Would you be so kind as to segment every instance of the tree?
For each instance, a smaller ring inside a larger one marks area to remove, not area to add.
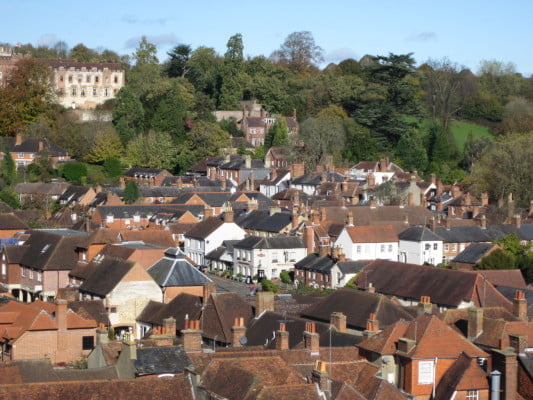
[[[131,87],[126,85],[119,90],[115,99],[115,105],[113,109],[113,123],[121,140],[123,145],[126,145],[131,139],[144,130],[144,112],[142,104]]]
[[[0,88],[0,134],[7,135],[11,135],[17,132],[22,132],[25,125],[36,121],[41,115],[49,121],[53,120],[55,112],[54,101],[54,93],[52,83],[52,70],[40,60],[31,58],[26,58],[19,61],[16,67],[10,75],[4,88]]]
[[[412,130],[401,137],[396,148],[396,156],[399,157],[398,163],[407,171],[423,171],[427,168],[428,160],[427,153],[420,136],[416,131]]]
[[[135,63],[128,75],[128,84],[136,95],[139,97],[145,96],[154,85],[161,81],[161,70],[157,56],[157,47],[153,44],[149,42],[145,36],[143,35],[136,50],[132,57]]]
[[[157,48],[155,44],[149,42],[146,36],[142,36],[137,47],[133,56],[136,66],[148,64],[158,64],[159,61],[157,57]]]
[[[217,123],[213,123],[202,121],[198,121],[190,131],[186,135],[185,149],[194,154],[197,160],[210,156],[219,155],[220,149],[229,147],[230,141],[229,134],[220,127]]]
[[[115,178],[122,175],[122,166],[119,158],[113,157],[109,157],[104,160],[103,167],[106,174],[111,178]]]
[[[124,191],[123,198],[124,203],[129,204],[131,204],[136,203],[140,196],[140,192],[135,181],[129,179],[126,183]]]
[[[471,132],[470,132],[465,142],[464,149],[464,162],[466,163],[468,170],[471,171],[474,164],[492,145],[492,139],[486,136],[482,136],[474,138]]]
[[[271,54],[271,59],[276,62],[280,63],[299,73],[302,73],[308,71],[319,63],[323,61],[323,49],[315,43],[312,33],[308,31],[302,31],[289,34],[283,43],[280,49]]]
[[[17,173],[16,166],[10,152],[5,152],[4,156],[1,163],[1,174],[2,180],[5,186],[11,186],[15,181]]]
[[[371,160],[377,158],[377,144],[375,139],[371,135],[369,129],[364,127],[356,122],[351,118],[349,118],[344,121],[345,138],[345,145],[343,153],[343,157],[355,163],[366,160]]]
[[[88,172],[86,164],[81,162],[73,162],[71,163],[67,163],[63,166],[62,175],[67,181],[73,183],[80,184],[86,179]]]
[[[176,77],[185,77],[189,71],[190,67],[188,63],[191,57],[192,49],[190,45],[180,44],[167,53],[170,58],[166,66],[165,71],[167,75],[171,78]]]
[[[222,82],[221,84],[219,100],[219,109],[227,110],[240,109],[239,101],[242,100],[242,88],[241,84],[242,80],[243,62],[243,49],[242,34],[235,34],[227,41],[227,50],[224,56],[224,62],[221,77]]]
[[[98,53],[94,50],[88,48],[84,45],[80,43],[72,48],[69,54],[69,58],[76,61],[81,62],[90,62],[99,61],[99,57]]]
[[[485,257],[476,265],[477,269],[486,270],[496,270],[514,269],[515,265],[515,260],[513,255],[501,249],[497,249],[492,251],[489,255]]]
[[[155,168],[173,169],[176,163],[176,158],[178,151],[169,133],[164,132],[150,131],[146,134],[141,134],[131,140],[126,149],[126,153],[124,158],[125,164],[132,166]]]
[[[497,60],[481,60],[480,67],[478,73],[481,87],[489,93],[495,96],[502,105],[508,101],[514,96],[519,95],[523,81],[522,77],[516,71],[516,66],[512,63],[507,63]]]
[[[284,119],[280,119],[273,124],[268,131],[266,135],[264,145],[266,150],[272,147],[284,147],[288,146],[289,142],[288,135],[288,128],[286,123]]]
[[[0,201],[4,202],[4,203],[13,208],[16,209],[20,208],[20,204],[19,202],[17,193],[11,191],[6,188],[5,188],[0,191]]]
[[[209,96],[214,98],[217,93],[217,82],[222,66],[222,61],[213,48],[209,48],[200,46],[192,52],[189,62],[190,71],[187,75],[187,79],[192,83],[197,91],[200,91]]]
[[[522,97],[518,97],[506,104],[502,119],[502,124],[503,132],[508,133],[529,133],[533,132],[533,103]]]
[[[125,151],[120,138],[115,130],[111,129],[106,132],[103,132],[96,135],[92,149],[88,156],[86,157],[87,161],[98,164],[103,163],[107,159],[112,157],[113,158],[120,159]]]
[[[473,167],[472,178],[480,191],[488,191],[492,198],[505,198],[511,193],[516,202],[517,206],[527,207],[533,195],[531,191],[533,187],[533,175],[531,172],[531,165],[533,165],[533,148],[530,135],[526,134],[508,134],[498,139],[489,151],[486,152]]]

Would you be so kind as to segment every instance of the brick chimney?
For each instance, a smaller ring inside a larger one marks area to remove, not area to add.
[[[220,185],[222,190],[226,190],[227,186],[227,181],[225,176],[221,176],[220,181]]]
[[[472,307],[468,309],[468,318],[467,335],[468,339],[472,340],[478,337],[482,333],[483,329],[483,309],[481,308]]]
[[[354,226],[354,218],[352,210],[347,213],[347,220],[346,225],[349,226]]]
[[[297,227],[299,222],[298,217],[298,213],[296,209],[293,209],[293,211],[291,217],[291,224],[292,228],[296,228]]]
[[[375,293],[375,288],[372,283],[368,283],[367,288],[366,286],[366,291],[370,293]]]
[[[375,182],[375,177],[373,173],[370,173],[367,177],[367,184],[370,188],[374,187],[376,183]]]
[[[241,342],[242,338],[246,336],[246,328],[244,324],[244,318],[240,317],[236,317],[235,316],[233,325],[231,329],[232,331],[232,347],[242,347],[243,345]]]
[[[437,211],[443,211],[443,202],[439,199],[437,203]]]
[[[339,256],[339,247],[337,246],[333,246],[331,249],[331,255],[333,259],[338,260]]]
[[[518,363],[516,354],[511,347],[498,351],[493,351],[493,362],[492,366],[493,370],[497,370],[502,372],[502,388],[503,396],[500,397],[501,400],[514,400],[516,399],[518,384]]]
[[[346,315],[341,312],[333,312],[331,315],[330,320],[330,324],[334,326],[337,331],[341,333],[345,333],[347,328],[347,319]]]
[[[292,201],[293,205],[299,205],[300,203],[300,193],[297,189],[292,196]]]
[[[234,221],[234,213],[232,208],[230,204],[226,205],[224,212],[224,223],[233,223]]]
[[[179,176],[177,180],[177,187],[178,189],[182,189],[183,187],[183,181],[181,176]]]
[[[420,301],[418,304],[418,314],[431,314],[432,312],[432,306],[430,296],[422,296],[420,297]]]
[[[488,206],[489,202],[489,196],[487,192],[483,192],[482,194],[481,192],[481,205],[484,206]]]
[[[330,248],[329,244],[326,242],[322,240],[320,240],[319,249],[319,256],[322,257],[323,257],[329,254]]]
[[[285,323],[280,323],[279,328],[276,332],[275,342],[275,346],[276,350],[289,350],[289,332],[286,331],[286,327]]]
[[[370,207],[371,209],[375,209],[376,207],[376,203],[375,199],[371,199],[370,202]]]
[[[305,167],[304,163],[294,163],[292,166],[292,175],[291,173],[292,178],[297,178],[304,175],[305,173]]]
[[[431,175],[431,184],[436,185],[437,181],[435,172],[434,174],[433,172]]]
[[[521,226],[521,218],[520,214],[515,214],[513,217],[513,224],[518,228],[522,227]]]
[[[513,300],[513,315],[519,319],[523,321],[528,321],[527,310],[528,307],[524,292],[518,290],[515,292],[515,296]]]
[[[339,257],[338,261],[340,262],[344,262],[346,261],[346,257],[344,249],[341,246],[339,249]]]
[[[461,194],[460,188],[456,185],[453,185],[452,190],[452,194],[453,198],[456,198],[460,196]]]
[[[528,346],[528,337],[527,335],[515,334],[509,334],[509,338],[510,346],[511,347],[513,348],[515,353],[520,354],[524,354],[526,349]]]
[[[439,197],[442,195],[444,187],[441,179],[439,179],[438,178],[437,183],[436,195]]]
[[[67,329],[67,300],[62,299],[58,299],[55,301],[56,307],[56,314],[55,314],[58,330],[59,331],[66,331]]]
[[[202,332],[200,326],[200,320],[190,320],[186,319],[185,328],[181,332],[183,339],[183,346],[185,351],[190,352],[199,352],[203,349],[201,348],[202,342]]]
[[[44,150],[44,141],[43,139],[39,139],[38,142],[38,151],[40,152]]]
[[[205,206],[204,211],[204,219],[215,216],[214,215],[214,210],[213,208],[209,206]]]
[[[176,319],[172,317],[167,318],[163,319],[163,323],[164,333],[169,336],[172,337],[176,337],[177,328],[176,325]]]
[[[320,221],[322,222],[327,220],[327,214],[326,209],[325,207],[321,207],[320,212]]]
[[[435,217],[431,217],[430,220],[430,228],[433,233],[435,233],[436,229],[436,225],[437,225]]]
[[[216,283],[212,281],[208,281],[203,284],[203,303],[205,304],[208,300],[212,294],[216,293]]]
[[[209,168],[209,179],[212,180],[216,180],[217,176],[217,174],[216,167],[213,167]]]
[[[308,254],[314,252],[314,228],[311,224],[307,224],[306,223],[304,232],[305,242]]]
[[[410,206],[414,205],[414,193],[410,192],[409,191],[408,196],[407,205]]]
[[[274,294],[275,293],[271,292],[264,291],[256,293],[256,303],[255,314],[256,318],[262,314],[267,311],[274,312]]]
[[[304,333],[304,347],[312,353],[310,354],[319,354],[319,335],[316,331],[316,327],[315,323],[311,322],[306,322],[306,325]]]
[[[367,318],[366,328],[363,334],[365,337],[369,337],[374,335],[380,331],[379,326],[379,320],[377,319],[377,315],[374,313],[370,313],[368,320]]]
[[[480,225],[481,229],[486,229],[487,227],[487,223],[486,216],[484,215],[482,215],[480,219]]]
[[[22,140],[22,135],[20,133],[16,133],[15,140],[15,145],[19,145],[21,144],[23,139]]]
[[[328,374],[327,369],[327,364],[323,361],[317,360],[316,365],[312,373],[312,382],[317,384],[320,391],[324,392],[331,393],[331,381]]]
[[[380,172],[386,172],[389,162],[388,158],[381,158],[379,162],[379,168]]]

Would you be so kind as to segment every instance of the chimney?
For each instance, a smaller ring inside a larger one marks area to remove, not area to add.
[[[375,293],[375,288],[372,283],[368,283],[367,289],[366,287],[367,292],[371,293]]]
[[[322,240],[320,240],[319,249],[319,255],[320,257],[324,257],[328,255],[329,253],[329,249],[330,247],[328,243]]]
[[[480,225],[481,229],[487,229],[487,223],[486,216],[484,215],[482,215],[480,221]]]
[[[437,185],[436,194],[438,197],[442,196],[443,190],[444,189],[443,187],[442,180],[440,179],[437,180]]]
[[[341,182],[341,190],[342,192],[346,192],[348,189],[348,182],[346,178]]]
[[[508,198],[508,216],[511,220],[514,215],[515,211],[515,206],[512,193],[509,193]]]
[[[216,283],[212,281],[208,281],[203,284],[203,303],[206,304],[212,294],[216,293]]]
[[[531,200],[530,203],[528,213],[529,215],[533,215],[533,200]]]
[[[286,330],[286,326],[285,323],[280,323],[279,328],[276,332],[275,342],[275,346],[276,350],[289,350],[289,334]]]
[[[38,151],[40,152],[44,150],[44,141],[43,139],[39,139],[38,144]]]
[[[274,313],[274,293],[268,291],[256,292],[256,302],[255,317],[257,318],[265,312],[269,311]]]
[[[221,189],[225,191],[227,187],[227,183],[225,175],[224,177],[223,175],[220,179],[220,183]]]
[[[521,218],[520,214],[515,214],[513,218],[513,224],[518,228],[522,227],[521,226]]]
[[[435,233],[436,229],[436,225],[437,225],[435,217],[431,217],[430,222],[430,228],[433,233]]]
[[[313,354],[319,354],[319,335],[316,331],[316,327],[315,323],[311,322],[306,322],[306,325],[304,333],[304,348],[309,351]]]
[[[292,166],[292,175],[291,173],[292,178],[297,178],[304,175],[305,173],[305,167],[304,163],[294,163]]]
[[[15,145],[19,145],[21,144],[23,139],[22,140],[22,135],[20,133],[16,133],[15,140]]]
[[[347,221],[346,225],[349,226],[354,226],[354,218],[352,210],[347,213]]]
[[[379,162],[379,168],[380,172],[386,172],[389,163],[388,158],[381,158]]]
[[[431,184],[436,185],[437,181],[436,179],[436,175],[437,174],[433,173],[431,175]]]
[[[443,210],[443,202],[439,199],[437,203],[437,211],[442,212]]]
[[[341,262],[345,262],[346,260],[346,256],[343,248],[341,248],[343,247],[339,248],[339,260],[337,261]]]
[[[258,210],[259,204],[258,206],[258,201],[255,199],[253,198],[249,200],[248,199],[247,206],[248,211],[251,211]]]
[[[182,189],[183,187],[183,181],[181,176],[179,176],[177,180],[177,187],[178,189]]]
[[[483,192],[482,194],[481,192],[481,200],[482,206],[488,206],[489,202],[489,196],[487,192]]]
[[[200,320],[187,320],[185,327],[181,332],[183,339],[183,346],[185,351],[190,352],[199,352],[203,349],[201,348],[202,342],[202,332],[200,326]]]
[[[322,222],[327,220],[327,214],[326,209],[325,207],[321,207],[320,212],[320,221]]]
[[[501,374],[498,370],[493,370],[490,374],[490,400],[500,400],[501,388]]]
[[[509,338],[510,346],[515,350],[513,351],[517,354],[525,354],[526,349],[528,346],[528,337],[527,335],[515,334],[509,334]]]
[[[333,312],[331,315],[330,320],[330,324],[335,327],[336,330],[341,333],[345,333],[347,328],[347,319],[346,315],[341,312]]]
[[[411,352],[414,348],[416,345],[416,341],[412,339],[402,337],[398,339],[398,343],[397,345],[398,351],[407,354]]]
[[[452,194],[453,198],[456,198],[460,196],[461,194],[460,189],[457,185],[453,185],[452,190]]]
[[[524,292],[518,290],[515,292],[515,296],[513,300],[513,315],[519,319],[523,321],[527,321],[528,319],[527,311],[528,307]]]
[[[56,307],[56,312],[55,316],[56,318],[58,331],[66,331],[67,329],[67,300],[62,299],[58,299],[55,301]]]
[[[403,222],[405,225],[409,225],[409,217],[407,213],[403,215]]]
[[[224,213],[224,223],[233,223],[234,221],[234,213],[232,208],[230,204],[226,205]]]
[[[231,157],[230,154],[225,154],[224,159],[224,163],[229,163],[231,161]]]
[[[291,225],[293,229],[297,227],[299,222],[298,219],[298,214],[297,210],[293,209],[292,215],[291,218]]]
[[[375,186],[375,177],[373,173],[370,173],[367,177],[367,186],[371,188]]]
[[[211,167],[209,170],[209,179],[212,180],[216,180],[216,175],[217,175],[216,171],[216,167]]]
[[[472,200],[471,195],[470,193],[466,193],[465,195],[464,202],[465,200],[465,205],[470,206],[472,204]]]
[[[448,217],[448,219],[446,219],[446,229],[449,231],[451,228],[451,221]]]
[[[338,260],[339,256],[339,247],[335,246],[333,246],[331,250],[331,255],[333,259]]]
[[[137,358],[137,348],[136,343],[133,337],[133,334],[129,332],[124,333],[123,344],[121,355],[123,353],[126,355],[128,359],[132,360],[136,360]]]
[[[293,195],[292,198],[292,203],[295,205],[299,205],[300,201],[300,194],[298,190],[296,190]]]
[[[380,331],[379,328],[379,319],[378,321],[377,316],[375,313],[371,313],[367,321],[366,325],[366,329],[363,333],[364,337],[369,337],[374,335]]]
[[[419,315],[424,314],[432,314],[432,306],[430,296],[421,296],[420,301],[418,305],[418,313]]]
[[[109,343],[109,333],[107,329],[105,328],[103,324],[100,324],[99,328],[96,329],[96,344],[99,345],[105,344]]]
[[[472,307],[468,309],[468,318],[467,335],[468,339],[472,340],[478,337],[482,333],[483,329],[483,309],[481,308]]]
[[[249,154],[245,154],[244,156],[245,166],[246,169],[251,169],[251,156]]]
[[[312,218],[312,223],[315,225],[319,225],[320,223],[320,212],[316,210],[312,210],[311,214]]]
[[[323,361],[317,360],[315,368],[312,372],[312,382],[317,384],[320,391],[323,392],[331,393],[331,381],[328,374],[327,369],[327,364]]]
[[[503,379],[502,390],[503,394],[501,397],[502,400],[515,400],[516,398],[518,386],[518,367],[517,356],[511,347],[510,347],[497,351],[493,351],[493,360],[492,364],[493,370],[502,371]]]
[[[305,237],[305,242],[307,250],[308,255],[309,254],[314,252],[314,227],[310,224],[306,224],[304,229],[305,229],[304,233]]]
[[[167,318],[163,319],[163,323],[164,333],[169,336],[174,337],[176,337],[177,328],[176,325],[176,319],[172,317]]]
[[[204,211],[204,219],[206,219],[214,216],[214,210],[213,208],[209,206],[205,206]]]
[[[245,338],[246,334],[246,328],[244,325],[244,318],[240,317],[236,317],[235,316],[233,325],[231,329],[232,331],[232,347],[241,347],[245,344],[242,338]]]

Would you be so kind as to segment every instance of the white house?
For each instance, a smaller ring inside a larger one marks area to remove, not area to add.
[[[347,226],[343,229],[334,245],[343,248],[347,259],[354,261],[363,260],[383,259],[396,261],[398,258],[398,237],[391,225],[377,225],[373,226]]]
[[[241,274],[246,277],[252,277],[256,276],[271,279],[278,278],[281,272],[285,270],[292,270],[296,261],[302,259],[307,253],[306,247],[301,239],[294,237],[266,237],[250,236],[234,244],[234,274]]]
[[[269,198],[282,191],[289,187],[289,182],[291,178],[291,174],[289,170],[283,170],[275,171],[277,170],[272,170],[269,176],[269,178],[264,180],[260,185],[260,192]]]
[[[407,263],[422,265],[425,263],[436,265],[443,262],[443,240],[429,229],[421,226],[415,226],[405,230],[398,235],[399,241],[399,261]]]
[[[233,213],[232,209],[228,207],[225,211],[223,218],[215,217],[210,217],[198,223],[190,230],[185,234],[184,253],[198,265],[206,265],[205,256],[213,250],[222,245],[223,241],[228,240],[238,240],[242,239],[246,236],[246,232],[233,221]]]

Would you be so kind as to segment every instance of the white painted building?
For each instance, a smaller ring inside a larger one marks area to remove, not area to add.
[[[398,235],[399,239],[399,261],[408,263],[421,265],[426,264],[437,265],[443,262],[443,240],[430,230],[424,227],[415,226],[417,227],[411,227],[402,232]]]
[[[355,261],[362,260],[384,259],[394,261],[398,261],[398,238],[391,225],[379,225],[375,226],[347,226],[343,229],[334,245],[342,247],[347,259]]]

